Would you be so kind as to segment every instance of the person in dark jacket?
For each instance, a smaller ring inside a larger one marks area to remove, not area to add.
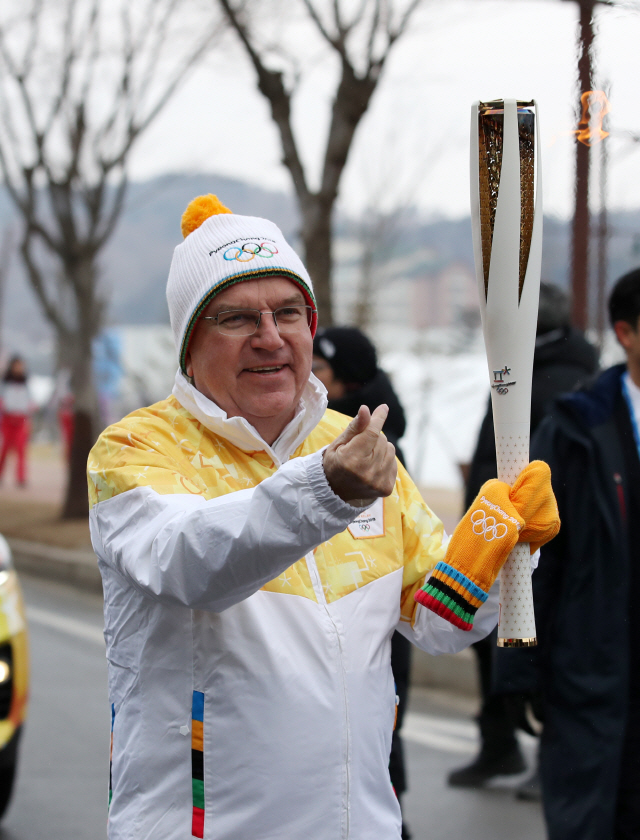
[[[531,433],[535,431],[556,397],[561,393],[569,391],[596,371],[598,363],[597,351],[580,332],[571,327],[569,299],[564,292],[552,284],[542,282],[541,286],[532,382]],[[493,673],[496,654],[497,629],[485,639],[473,646],[478,662],[482,703],[478,718],[481,740],[479,755],[469,764],[452,772],[449,776],[449,785],[462,787],[481,787],[497,776],[519,774],[527,768],[518,744],[508,698],[495,692],[493,688]],[[497,477],[497,465],[491,400],[481,426],[465,489],[465,511],[473,501],[484,481]],[[523,788],[522,793],[525,797],[534,796],[537,784]]]
[[[619,279],[609,299],[610,320],[628,361],[604,371],[590,386],[559,399],[532,441],[532,455],[550,463],[562,524],[560,533],[545,549],[533,582],[538,648],[510,651],[498,660],[498,687],[537,699],[544,725],[541,741],[540,764],[545,816],[550,840],[637,840],[640,836],[640,641],[637,594],[640,582],[640,268]]]
[[[377,354],[374,346],[365,334],[355,327],[331,327],[318,331],[314,340],[314,351],[313,372],[323,383],[327,389],[330,408],[351,417],[356,415],[361,405],[371,406],[386,403],[389,407],[389,414],[385,423],[384,432],[388,440],[395,446],[398,458],[404,466],[404,457],[398,445],[406,430],[406,422],[404,412],[387,374],[377,365]]]
[[[331,327],[318,331],[314,339],[313,373],[321,380],[327,389],[329,408],[351,417],[356,415],[362,404],[372,409],[385,402],[389,407],[389,414],[385,423],[384,434],[395,447],[398,458],[404,466],[404,456],[397,442],[405,434],[406,422],[404,412],[387,374],[377,365],[377,354],[374,346],[365,334],[355,327]],[[402,741],[399,732],[401,728],[408,696],[411,658],[411,645],[405,637],[396,632],[392,637],[391,661],[398,699],[396,728],[393,734],[389,768],[392,783],[399,800],[407,788],[407,783]],[[410,836],[407,826],[403,822],[402,839],[407,840]]]

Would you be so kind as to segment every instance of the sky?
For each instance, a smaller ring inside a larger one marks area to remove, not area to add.
[[[388,209],[414,204],[425,217],[461,217],[469,213],[469,143],[470,105],[475,101],[511,97],[537,100],[541,131],[544,211],[566,219],[573,213],[573,130],[575,126],[577,3],[560,0],[426,0],[403,39],[396,44],[369,109],[358,130],[341,185],[340,208],[353,215],[381,202]],[[133,154],[131,172],[134,179],[144,179],[169,171],[212,172],[233,176],[265,188],[291,190],[290,176],[282,164],[278,138],[265,102],[255,88],[255,77],[243,54],[229,42],[197,69],[140,142]],[[608,204],[612,209],[640,207],[640,143],[631,142],[630,135],[640,135],[639,83],[640,79],[640,2],[627,0],[618,8],[603,7],[597,12],[596,86],[610,89],[611,110],[609,147]],[[319,50],[308,49],[308,59],[302,58],[302,82],[294,106],[294,127],[313,183],[321,164],[336,71]],[[597,209],[599,148],[593,148],[593,206]]]

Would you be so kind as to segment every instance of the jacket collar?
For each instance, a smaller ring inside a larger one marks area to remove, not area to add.
[[[257,431],[245,418],[239,417],[228,418],[225,412],[216,404],[207,398],[188,382],[182,371],[178,369],[172,393],[182,407],[191,413],[193,417],[216,435],[223,438],[244,451],[266,451],[278,466],[287,461],[298,447],[317,425],[324,415],[327,405],[326,389],[315,376],[311,374],[302,396],[294,417],[285,428],[277,440],[270,446],[261,437]]]
[[[615,405],[621,394],[621,379],[626,369],[626,364],[618,364],[602,372],[591,384],[577,391],[561,397],[559,402],[565,405],[585,428],[592,428],[607,422],[613,415]]]

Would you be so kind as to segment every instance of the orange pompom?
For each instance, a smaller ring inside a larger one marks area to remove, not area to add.
[[[205,220],[214,215],[232,213],[232,211],[223,205],[216,196],[212,194],[197,197],[190,202],[183,215],[181,221],[181,230],[184,238],[199,227]]]

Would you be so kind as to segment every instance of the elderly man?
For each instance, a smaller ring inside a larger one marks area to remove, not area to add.
[[[388,763],[396,700],[390,666],[390,639],[396,628],[430,653],[456,652],[489,632],[496,623],[495,577],[517,539],[541,544],[557,532],[558,520],[546,465],[532,465],[512,486],[490,481],[444,550],[442,524],[426,506],[381,433],[387,408],[362,409],[352,421],[326,409],[326,390],[311,373],[312,340],[317,318],[311,282],[305,269],[276,226],[266,220],[233,215],[212,196],[194,200],[183,217],[184,242],[175,249],[166,293],[180,362],[172,397],[133,414],[104,431],[88,459],[92,538],[103,579],[112,725],[112,797],[109,819],[110,840],[200,837],[212,840],[398,840],[401,814],[389,780]]]

